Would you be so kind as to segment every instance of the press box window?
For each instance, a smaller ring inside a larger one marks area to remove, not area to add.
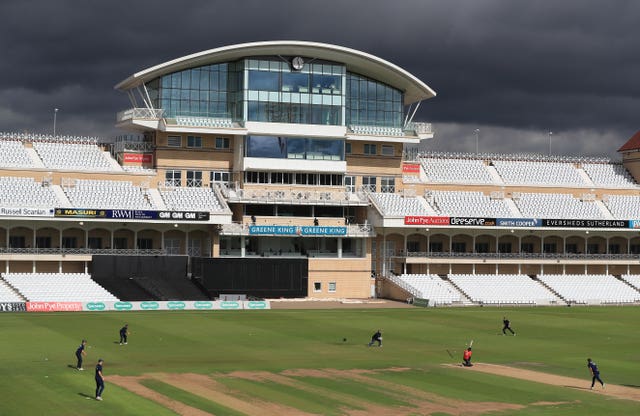
[[[389,145],[382,145],[381,150],[382,155],[385,156],[394,156],[394,147]]]
[[[367,155],[376,155],[377,153],[377,146],[374,144],[365,144],[364,147],[364,154]]]
[[[187,147],[192,148],[202,148],[202,137],[198,136],[187,136]]]
[[[170,147],[181,147],[182,143],[181,142],[181,136],[168,136],[167,141],[167,146]]]
[[[216,149],[229,149],[230,147],[230,143],[229,138],[216,138],[215,145]]]

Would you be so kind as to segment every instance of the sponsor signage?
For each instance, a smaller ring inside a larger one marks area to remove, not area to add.
[[[26,304],[25,302],[0,302],[0,312],[25,312],[27,311]]]
[[[407,225],[450,225],[450,217],[432,216],[404,216],[404,224]]]
[[[153,154],[149,153],[123,153],[123,163],[134,163],[151,164],[153,160]]]
[[[197,301],[193,303],[193,307],[196,309],[213,309],[213,302],[207,301]]]
[[[542,223],[541,219],[523,218],[499,218],[495,220],[497,226],[512,227],[540,227]]]
[[[26,302],[26,310],[29,312],[74,312],[83,310],[83,306],[82,302]]]
[[[54,208],[38,208],[16,207],[0,207],[0,216],[28,217],[54,217]]]
[[[141,210],[128,210],[124,209],[120,210],[112,209],[105,210],[91,209],[55,208],[55,217],[95,218],[97,219],[156,220],[185,221],[207,221],[211,218],[209,212],[195,211],[163,211]]]
[[[629,228],[637,229],[640,228],[640,220],[630,220],[629,223]]]
[[[476,226],[496,226],[496,218],[488,218],[466,217],[450,217],[450,225]]]
[[[230,309],[241,309],[241,303],[237,301],[220,301],[219,304],[220,308],[225,310]]]
[[[417,307],[428,307],[429,305],[429,299],[421,298],[413,298],[413,302],[412,304]]]
[[[55,217],[63,217],[86,218],[107,218],[107,210],[89,209],[62,208],[61,208],[56,208],[54,214]]]
[[[144,301],[140,303],[140,309],[145,310],[155,310],[159,309],[160,306],[158,302],[154,301]]]
[[[629,228],[629,220],[610,220],[606,219],[602,220],[582,219],[542,219],[542,227],[555,227],[578,228]]]
[[[244,309],[267,309],[268,305],[266,301],[248,301],[244,302]]]
[[[132,310],[133,308],[133,304],[130,302],[115,302],[113,305],[114,310],[121,311],[125,311]]]
[[[347,227],[335,227],[313,226],[301,226],[259,225],[251,225],[249,228],[249,234],[254,235],[290,235],[313,236],[339,236],[347,234]]]
[[[102,302],[89,302],[84,305],[84,310],[93,311],[103,311],[107,309],[106,303]]]
[[[168,301],[166,305],[169,310],[182,310],[186,308],[186,303],[181,301]]]
[[[418,164],[408,164],[406,163],[402,165],[402,171],[403,173],[414,174],[419,174],[420,172],[420,165]]]
[[[209,221],[210,216],[209,212],[191,211],[187,212],[181,211],[158,211],[157,214],[157,219],[166,220],[177,220],[200,221]]]

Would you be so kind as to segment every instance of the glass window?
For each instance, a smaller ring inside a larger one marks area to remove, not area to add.
[[[346,192],[354,193],[355,191],[355,177],[353,176],[345,176],[344,178],[345,188]]]
[[[351,154],[352,152],[352,144],[350,143],[345,143],[345,154]]]
[[[381,192],[386,193],[395,193],[395,178],[393,177],[382,177],[381,180]]]
[[[376,155],[377,153],[377,148],[376,144],[365,144],[364,147],[364,154],[367,155]]]
[[[322,286],[321,282],[314,282],[314,292],[321,292],[322,290]]]
[[[329,282],[328,285],[328,292],[332,293],[335,292],[336,292],[336,282]]]
[[[229,138],[216,138],[216,149],[229,149],[230,145],[230,143]]]
[[[187,171],[186,173],[187,183],[187,187],[201,187],[202,185],[202,171]]]
[[[384,156],[394,156],[394,146],[390,145],[382,145],[381,148],[381,154]]]
[[[371,192],[376,192],[376,179],[378,178],[371,176],[365,176],[361,179],[363,179],[363,188],[364,188]]]
[[[202,148],[202,137],[198,136],[187,136],[187,147],[194,148]]]
[[[181,136],[168,136],[167,141],[167,146],[170,147],[181,147],[182,143],[181,142]]]
[[[210,175],[210,182],[213,183],[230,183],[231,173],[227,171],[212,171]]]
[[[250,70],[248,73],[249,82],[248,85],[250,90],[265,91],[279,91],[279,72],[261,71]]]
[[[282,86],[281,90],[284,92],[308,92],[309,84],[309,74],[303,73],[292,72],[286,73],[286,72],[282,74]]]
[[[168,186],[181,186],[181,171],[179,170],[167,170],[165,174],[165,184]]]

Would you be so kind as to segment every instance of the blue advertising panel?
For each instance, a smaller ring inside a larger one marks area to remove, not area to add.
[[[542,221],[540,219],[526,218],[497,218],[496,226],[513,227],[539,227],[542,225]]]

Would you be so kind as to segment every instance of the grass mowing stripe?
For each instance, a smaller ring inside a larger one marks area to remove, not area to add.
[[[328,401],[324,398],[311,393],[269,381],[262,381],[260,382],[227,377],[224,377],[217,380],[229,388],[243,392],[247,398],[256,397],[265,401],[278,403],[307,412],[325,415],[332,415],[339,416],[344,414],[336,409],[343,404],[333,401]]]
[[[215,402],[203,398],[158,380],[152,379],[142,379],[140,384],[166,396],[190,406],[216,415],[235,416],[245,416],[244,413],[239,412]]]
[[[374,386],[339,377],[330,378],[302,377],[296,378],[306,383],[330,390],[346,394],[365,400],[369,402],[386,406],[403,406],[412,407],[411,403],[399,400],[392,395],[389,395],[385,389],[372,387]]]

